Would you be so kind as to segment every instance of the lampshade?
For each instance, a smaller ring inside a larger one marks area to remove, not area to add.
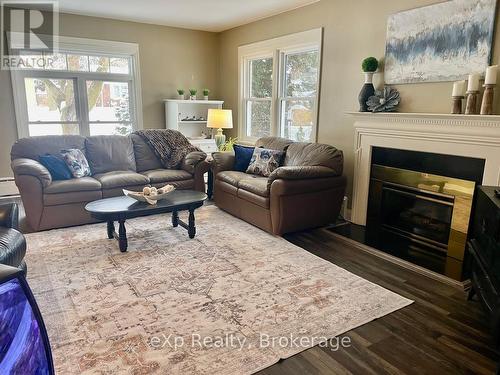
[[[214,109],[209,109],[208,111],[207,128],[215,128],[222,129],[233,128],[232,110]]]

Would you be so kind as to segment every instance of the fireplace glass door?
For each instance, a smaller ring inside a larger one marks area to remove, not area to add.
[[[382,227],[387,230],[394,232],[400,235],[405,236],[426,242],[433,247],[446,251],[449,239],[453,210],[453,198],[450,198],[428,192],[424,192],[413,189],[387,183],[382,186]]]

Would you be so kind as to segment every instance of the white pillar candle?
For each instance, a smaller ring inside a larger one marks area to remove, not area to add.
[[[488,85],[496,85],[497,81],[498,64],[494,66],[491,66],[487,68],[486,73],[485,84]]]
[[[455,97],[465,96],[466,85],[466,81],[465,80],[463,81],[458,81],[454,83],[453,88],[452,96]]]
[[[478,74],[471,74],[469,75],[468,86],[467,91],[479,91],[479,85],[480,75]]]

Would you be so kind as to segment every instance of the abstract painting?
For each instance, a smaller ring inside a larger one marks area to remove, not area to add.
[[[387,30],[385,69],[385,81],[389,84],[452,81],[466,78],[469,73],[483,73],[490,63],[495,19],[495,13],[497,0],[453,0],[442,3],[402,12],[389,16]]]

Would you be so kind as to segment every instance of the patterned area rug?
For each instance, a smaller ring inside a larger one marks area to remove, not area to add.
[[[56,368],[59,374],[250,374],[317,344],[408,305],[411,301],[365,280],[313,255],[281,238],[270,235],[210,205],[197,211],[197,237],[190,241],[185,230],[171,227],[169,214],[136,219],[128,221],[129,253],[119,253],[116,241],[107,239],[105,223],[31,234],[27,235],[28,247],[27,261],[29,269],[28,279],[44,317],[51,340]]]

